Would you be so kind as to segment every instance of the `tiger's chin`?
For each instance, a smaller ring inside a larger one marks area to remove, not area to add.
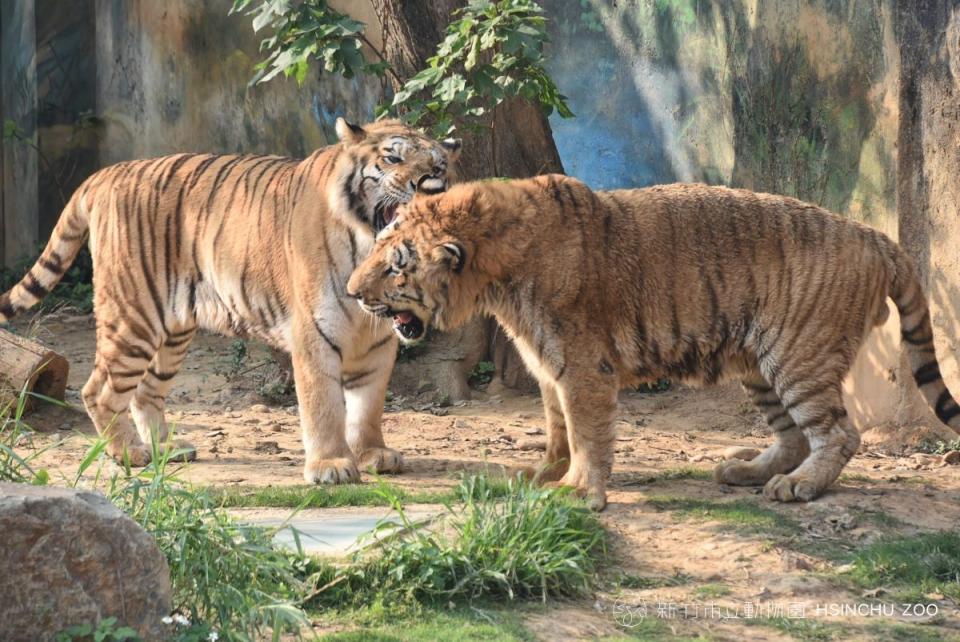
[[[393,316],[393,330],[404,344],[411,345],[415,344],[421,341],[426,334],[427,327],[427,323],[416,314],[410,311],[397,312]]]

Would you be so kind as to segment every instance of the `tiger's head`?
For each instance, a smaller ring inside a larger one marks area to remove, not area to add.
[[[411,200],[416,193],[433,194],[446,190],[448,183],[448,168],[459,156],[461,144],[459,139],[434,140],[396,120],[384,120],[361,126],[350,123],[339,117],[336,122],[336,130],[343,152],[334,171],[335,180],[329,186],[328,197],[336,212],[345,214],[347,223],[376,234],[394,220],[399,206]]]
[[[473,256],[474,243],[458,236],[452,229],[475,213],[475,198],[468,184],[455,186],[450,192],[434,196],[418,196],[409,204],[402,207],[396,220],[378,235],[372,251],[355,270],[348,281],[347,292],[358,301],[366,312],[380,317],[393,318],[393,329],[403,343],[412,344],[422,339],[431,324],[442,330],[455,328],[471,316],[477,307],[477,293],[483,289],[485,272],[477,267],[485,262],[485,258]]]

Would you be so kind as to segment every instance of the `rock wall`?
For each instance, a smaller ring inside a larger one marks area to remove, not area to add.
[[[960,39],[957,0],[859,2],[854,0],[793,0],[775,3],[752,0],[594,0],[582,3],[544,0],[551,21],[551,72],[577,115],[574,120],[550,119],[566,169],[596,188],[697,180],[796,196],[877,227],[894,238],[907,233],[906,245],[924,272],[932,302],[937,349],[948,385],[960,393],[960,367],[957,360],[960,332],[960,247],[957,84],[960,80]],[[862,429],[917,422],[936,423],[914,393],[911,374],[900,363],[898,318],[894,313],[886,326],[872,333],[846,384],[847,404],[854,422]],[[906,93],[900,75],[904,60],[919,68],[916,84]],[[897,149],[913,144],[920,158],[908,167],[898,163]],[[918,115],[905,126],[900,105],[906,98]],[[898,196],[898,186],[912,186],[916,199]],[[900,12],[911,20],[905,30]]]
[[[172,0],[164,3],[147,0],[97,0],[97,114],[104,122],[104,133],[100,148],[102,164],[181,151],[268,153],[303,157],[334,139],[333,124],[338,115],[363,121],[370,119],[380,96],[380,83],[374,80],[347,81],[337,77],[313,75],[301,88],[293,80],[280,79],[265,85],[247,86],[259,57],[258,44],[263,36],[253,33],[249,16],[226,14],[230,5],[219,0]]]

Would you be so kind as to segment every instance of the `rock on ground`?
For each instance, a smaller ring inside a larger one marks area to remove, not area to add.
[[[152,537],[100,494],[81,490],[0,483],[0,595],[3,603],[0,607],[0,639],[11,642],[52,640],[57,632],[74,625],[96,623],[105,618],[116,617],[119,624],[133,627],[147,640],[163,640],[170,633],[161,620],[171,612],[171,587],[167,563]]]

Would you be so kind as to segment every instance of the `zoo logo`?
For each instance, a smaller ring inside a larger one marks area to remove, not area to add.
[[[613,606],[612,611],[614,619],[618,625],[628,628],[632,628],[641,624],[643,620],[647,615],[647,606],[644,600],[634,603],[627,603],[617,598]]]

